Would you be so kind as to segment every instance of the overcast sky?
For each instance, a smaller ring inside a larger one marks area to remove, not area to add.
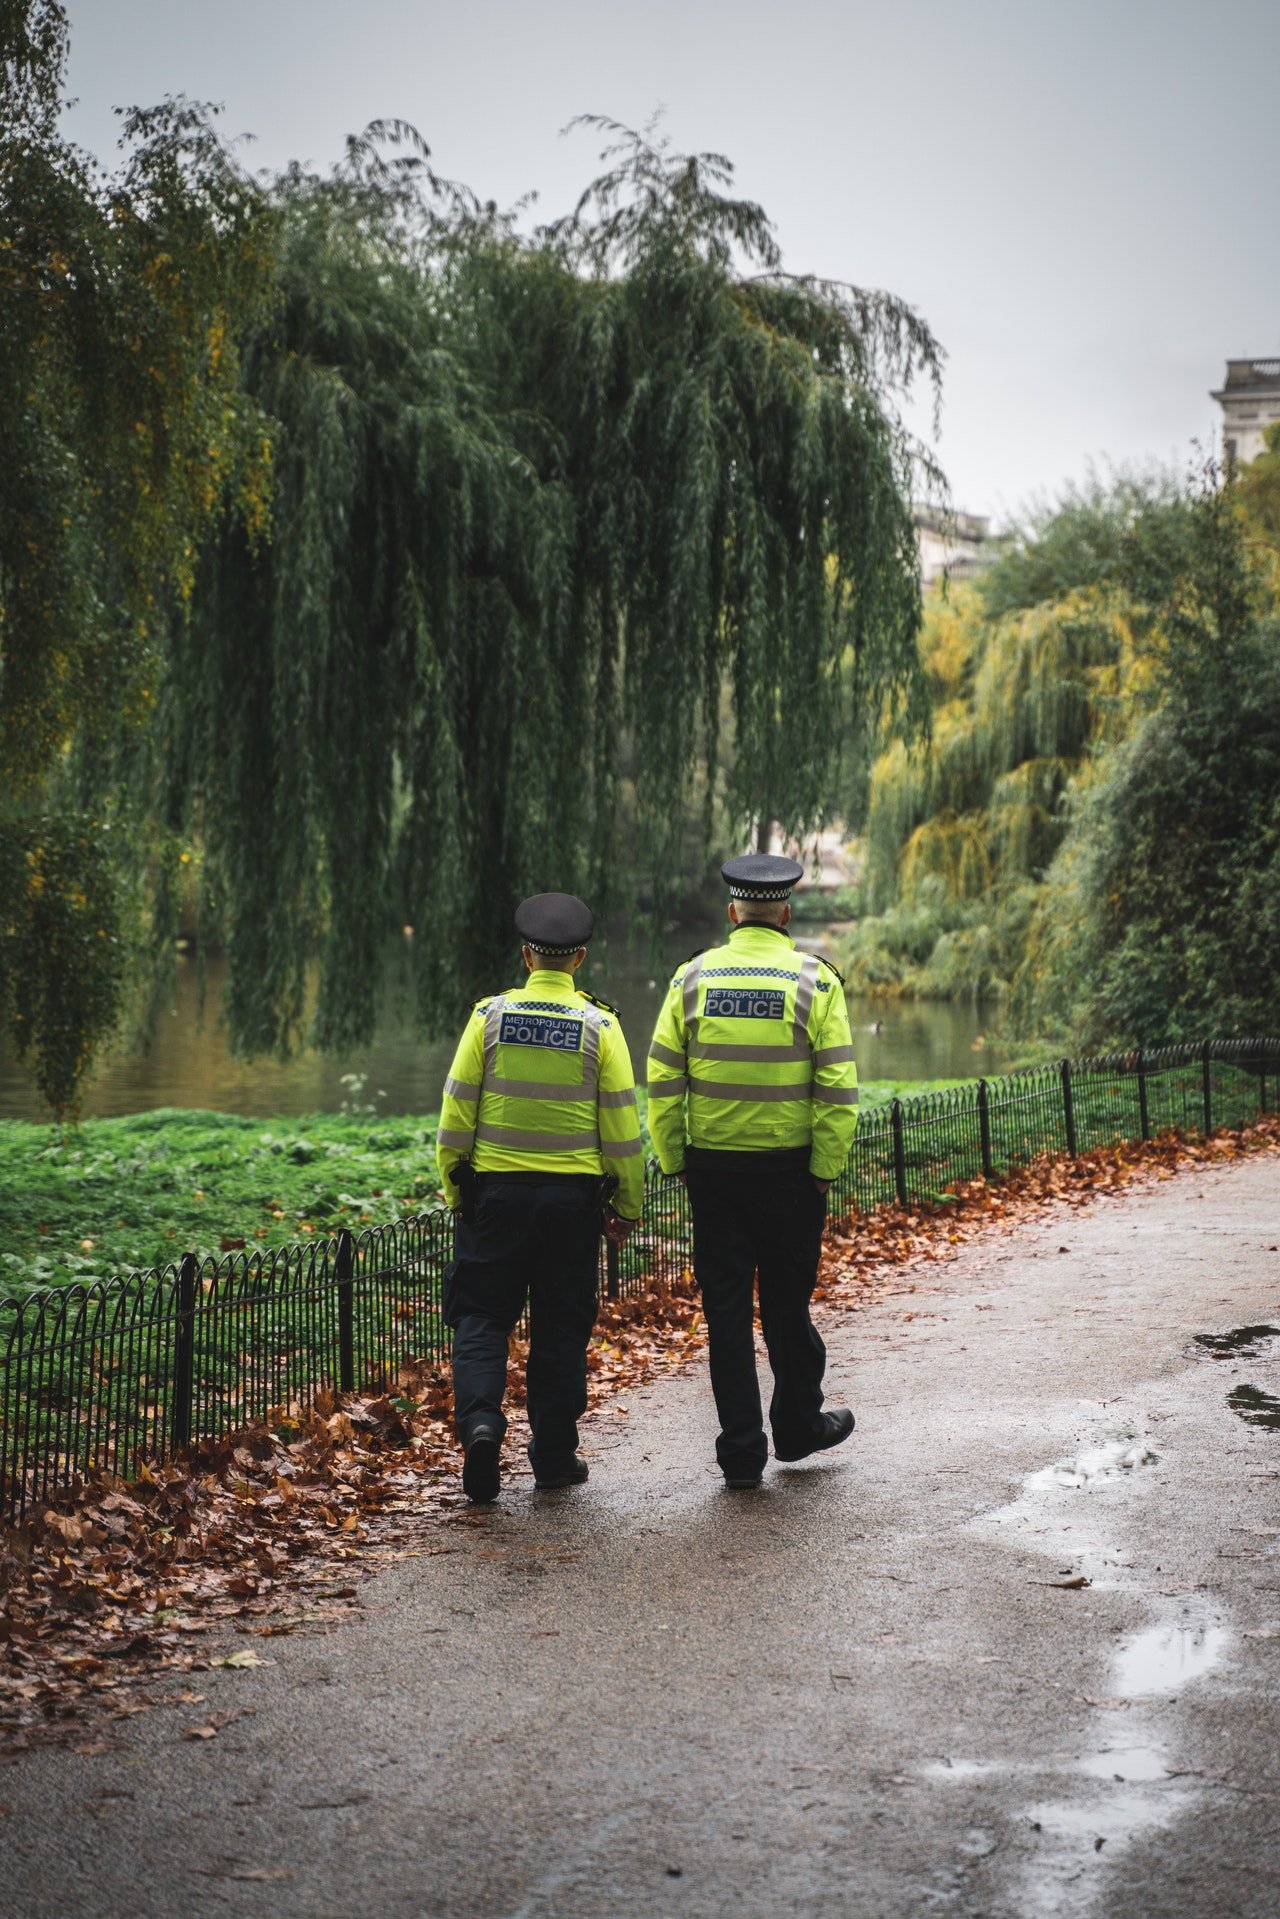
[[[1280,5],[1272,0],[973,0],[966,8],[933,0],[682,0],[70,0],[74,136],[107,159],[118,133],[110,109],[179,92],[225,104],[224,129],[254,135],[249,164],[274,168],[293,158],[327,169],[349,133],[376,117],[404,117],[422,130],[440,170],[504,204],[534,188],[543,218],[563,210],[595,171],[596,137],[558,134],[575,113],[598,112],[639,125],[661,104],[675,145],[722,150],[736,163],[741,191],[761,201],[775,222],[787,267],[892,289],[921,311],[949,353],[939,453],[959,506],[1004,517],[1100,464],[1188,463],[1193,441],[1212,439],[1219,411],[1208,398],[1229,357],[1280,355],[1280,259],[1274,210],[1280,169]]]

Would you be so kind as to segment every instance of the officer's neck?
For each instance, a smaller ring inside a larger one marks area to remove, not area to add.
[[[528,970],[525,982],[527,986],[537,984],[545,988],[556,987],[572,990],[574,986],[574,974],[573,970],[547,964],[533,967]]]
[[[792,938],[786,928],[769,922],[750,920],[733,923],[729,936],[731,940],[738,933],[759,932],[781,936],[789,945],[793,943]]]

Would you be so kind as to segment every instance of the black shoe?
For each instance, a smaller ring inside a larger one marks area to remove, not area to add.
[[[535,1485],[538,1490],[557,1490],[584,1483],[589,1477],[588,1463],[582,1455],[575,1453],[563,1467],[543,1473],[535,1472]]]
[[[726,1474],[725,1479],[726,1488],[732,1490],[749,1490],[758,1489],[762,1482],[762,1474],[751,1475],[741,1474],[730,1475]]]
[[[851,1410],[846,1408],[822,1414],[822,1428],[819,1435],[797,1449],[782,1449],[775,1444],[775,1456],[779,1461],[789,1463],[801,1460],[816,1452],[828,1449],[842,1443],[854,1431],[855,1419]]]
[[[462,1480],[464,1493],[474,1503],[491,1503],[498,1498],[500,1487],[500,1436],[495,1428],[482,1426],[475,1429],[467,1445]]]

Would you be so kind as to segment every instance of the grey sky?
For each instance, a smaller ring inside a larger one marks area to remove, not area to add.
[[[255,134],[250,163],[274,168],[293,157],[327,168],[348,132],[379,116],[408,118],[422,130],[442,171],[505,203],[533,187],[543,216],[562,210],[595,170],[597,140],[557,134],[573,115],[591,110],[638,125],[661,103],[675,144],[722,149],[736,162],[740,186],[772,214],[788,267],[887,287],[914,303],[949,351],[940,454],[960,506],[1003,514],[1102,463],[1179,462],[1214,432],[1218,409],[1206,398],[1229,356],[1280,354],[1280,259],[1273,212],[1280,169],[1280,7],[1269,0],[972,0],[972,4],[751,0],[522,0],[70,0],[75,137],[107,158],[117,133],[109,109],[179,91],[226,103],[225,129]]]

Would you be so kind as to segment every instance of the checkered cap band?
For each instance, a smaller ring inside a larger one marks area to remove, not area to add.
[[[525,941],[532,952],[547,956],[567,956],[576,953],[585,942],[581,942],[571,945],[552,946],[531,941]]]
[[[730,882],[729,891],[732,898],[748,900],[774,902],[783,902],[787,900],[792,889],[793,882],[751,886]]]

